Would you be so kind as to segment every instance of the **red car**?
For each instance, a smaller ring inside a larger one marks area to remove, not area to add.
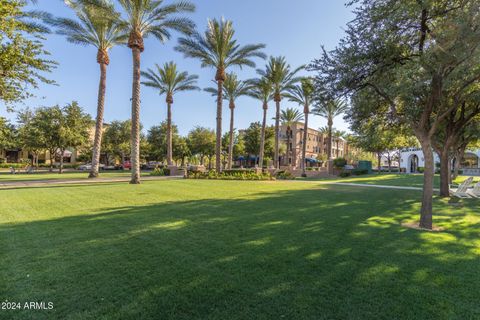
[[[124,161],[122,166],[123,168],[124,169],[131,170],[131,162],[129,161]]]

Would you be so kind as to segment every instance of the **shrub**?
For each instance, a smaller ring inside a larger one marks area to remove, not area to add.
[[[354,175],[363,175],[368,174],[368,169],[355,169],[350,172]]]
[[[424,173],[424,167],[418,167],[417,171],[420,173]]]
[[[150,172],[150,176],[169,176],[170,174],[170,170],[167,168],[163,168],[157,167],[152,171]]]
[[[285,171],[280,171],[276,173],[276,177],[277,179],[286,180],[291,180],[295,179],[295,177],[291,172]]]
[[[351,172],[346,171],[342,171],[339,176],[343,178],[351,176]]]
[[[189,171],[188,176],[189,179],[201,179],[224,180],[275,180],[269,173],[258,174],[251,170],[229,170],[219,173],[214,171],[206,172],[197,172]]]
[[[334,167],[339,168],[343,168],[347,163],[346,159],[342,158],[337,158],[333,160],[333,163]]]

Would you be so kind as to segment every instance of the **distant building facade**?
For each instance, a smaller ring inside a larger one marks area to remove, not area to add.
[[[301,165],[302,157],[302,147],[303,141],[304,123],[298,122],[289,128],[285,125],[281,125],[280,130],[280,141],[286,145],[286,153],[280,160],[282,166],[289,166],[298,167]],[[307,162],[314,163],[314,160],[327,159],[328,151],[328,135],[314,129],[308,128],[307,137],[306,156]],[[343,158],[351,151],[353,147],[349,146],[346,140],[342,138],[334,138],[332,140],[332,158]]]
[[[423,151],[419,148],[411,147],[413,148],[406,148],[400,151],[400,168],[403,172],[410,173],[416,173],[420,171],[419,168],[424,168],[425,162]],[[465,175],[480,175],[480,149],[478,150],[472,150],[466,151],[465,155],[460,167]],[[440,162],[439,157],[434,151],[434,161],[437,165]]]

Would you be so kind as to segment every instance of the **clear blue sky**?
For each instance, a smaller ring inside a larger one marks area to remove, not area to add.
[[[269,55],[284,55],[293,68],[308,63],[320,54],[321,44],[329,49],[334,47],[342,36],[345,24],[352,19],[351,8],[346,8],[342,0],[200,0],[196,0],[197,10],[191,16],[200,31],[205,30],[207,18],[212,17],[233,20],[239,44],[263,43],[267,45],[265,52]],[[43,85],[35,93],[37,97],[17,105],[17,109],[27,107],[47,106],[58,104],[63,105],[73,100],[77,100],[83,108],[93,116],[95,115],[99,74],[95,48],[78,46],[67,42],[63,37],[56,35],[49,35],[45,45],[59,65],[49,77],[57,82],[59,86]],[[130,118],[131,74],[132,61],[130,50],[126,47],[114,47],[111,52],[108,70],[105,122]],[[216,104],[213,98],[203,91],[177,94],[173,107],[173,122],[178,125],[181,134],[186,134],[192,127],[199,125],[214,128]],[[168,43],[162,44],[152,37],[146,39],[144,52],[142,56],[142,69],[173,60],[178,64],[180,69],[200,76],[199,86],[203,88],[212,85],[214,70],[207,68],[202,69],[197,60],[183,58],[182,54],[174,51],[178,35],[176,34]],[[166,116],[165,98],[159,96],[153,89],[143,87],[141,94],[141,121],[145,129],[162,121]],[[249,98],[241,98],[237,103],[235,128],[244,128],[254,121],[261,121],[261,103]],[[73,17],[71,13],[61,0],[39,0],[35,9],[47,11],[55,15]],[[231,69],[245,79],[255,76],[255,69],[242,69]],[[314,115],[310,127],[315,128],[325,125],[326,121]],[[223,125],[224,131],[228,128],[229,111],[226,102],[224,109]],[[341,129],[348,129],[341,117],[336,119],[335,126]],[[14,120],[15,115],[7,113],[2,105],[0,115]],[[273,124],[274,104],[270,103],[269,120]],[[285,100],[282,103],[282,108],[299,107]],[[265,63],[259,59],[257,66],[263,68]]]

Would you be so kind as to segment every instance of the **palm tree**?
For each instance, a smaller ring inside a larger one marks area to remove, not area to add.
[[[240,81],[234,73],[228,73],[223,84],[223,99],[229,101],[230,115],[229,142],[228,154],[227,165],[227,169],[231,169],[232,167],[233,144],[234,140],[234,110],[236,106],[235,102],[237,98],[247,95],[249,91],[249,83],[245,81]],[[209,87],[204,90],[208,92],[215,96],[217,96],[218,93],[216,88]]]
[[[290,89],[300,78],[294,76],[303,68],[303,66],[293,70],[289,69],[292,68],[287,63],[285,57],[279,57],[271,57],[266,67],[266,70],[256,70],[260,75],[266,77],[272,85],[274,90],[274,100],[276,104],[275,129],[275,136],[274,165],[277,170],[279,167],[279,135],[280,113],[280,103],[286,91]]]
[[[336,130],[338,129],[333,129],[332,132],[332,136],[334,140],[335,138],[336,148],[336,156],[338,159],[339,155],[339,145],[340,139],[342,139],[346,136],[347,132],[346,131]]]
[[[202,67],[211,67],[216,69],[215,81],[217,82],[217,104],[216,139],[216,158],[215,167],[217,172],[221,172],[221,151],[222,129],[222,116],[223,84],[226,79],[226,70],[231,66],[239,66],[240,68],[244,66],[255,67],[255,62],[251,59],[255,57],[265,58],[265,54],[260,51],[266,46],[262,44],[248,45],[241,47],[234,38],[234,31],[232,21],[223,20],[219,21],[215,19],[208,21],[208,25],[207,29],[203,35],[195,31],[190,37],[179,39],[179,44],[176,48],[176,50],[183,53],[185,57],[200,59]]]
[[[142,70],[141,75],[147,80],[142,82],[143,85],[157,89],[160,95],[165,94],[167,107],[167,165],[173,165],[172,131],[172,121],[171,106],[174,101],[173,97],[176,93],[184,91],[201,90],[196,85],[198,77],[197,75],[189,75],[188,72],[181,72],[177,71],[177,65],[173,62],[169,62],[164,64],[163,68],[156,64],[156,70],[148,69],[146,72]]]
[[[57,28],[57,34],[64,35],[69,42],[97,48],[96,60],[100,67],[100,78],[97,102],[97,111],[91,170],[89,174],[89,178],[96,178],[99,174],[99,164],[103,131],[103,120],[105,100],[107,67],[110,61],[108,51],[117,44],[125,43],[127,39],[126,34],[118,21],[119,14],[116,13],[112,2],[108,0],[84,0],[70,1],[66,0],[65,2],[74,12],[77,19],[59,18],[49,19],[49,23]]]
[[[140,71],[141,54],[144,50],[144,38],[151,34],[163,43],[167,40],[171,38],[171,31],[177,31],[187,34],[191,33],[195,25],[192,21],[186,18],[176,16],[176,14],[187,12],[193,12],[195,9],[195,5],[187,1],[181,1],[164,6],[164,0],[118,0],[127,15],[122,22],[127,27],[129,36],[127,45],[132,50],[133,66],[132,95],[132,113],[131,156],[132,174],[130,184],[136,184],[140,183]]]
[[[251,85],[249,95],[250,96],[261,101],[262,102],[263,116],[262,123],[261,136],[259,156],[259,162],[258,164],[260,168],[263,168],[264,155],[265,143],[266,121],[267,117],[268,103],[272,98],[273,88],[270,82],[265,78],[261,78],[259,79],[254,79],[250,81]]]
[[[309,107],[314,95],[314,88],[313,83],[311,78],[303,78],[301,81],[301,85],[296,85],[289,90],[285,96],[291,101],[297,103],[304,108],[304,119],[305,117],[304,126],[303,136],[302,151],[302,176],[306,176],[305,166],[306,168],[306,149],[308,133],[308,125]]]
[[[287,143],[287,155],[288,159],[292,158],[292,147],[290,144],[290,140],[292,136],[292,131],[291,127],[297,123],[298,122],[303,120],[303,118],[302,113],[298,110],[292,108],[288,108],[285,110],[281,110],[280,120],[281,120],[282,125],[286,125]],[[289,164],[290,164],[290,160],[289,159]]]
[[[317,105],[312,109],[312,113],[327,119],[328,133],[328,141],[327,145],[328,155],[328,160],[332,160],[332,131],[334,118],[344,113],[348,110],[348,106],[343,100],[337,99],[333,100],[329,99],[326,101],[318,101]]]

